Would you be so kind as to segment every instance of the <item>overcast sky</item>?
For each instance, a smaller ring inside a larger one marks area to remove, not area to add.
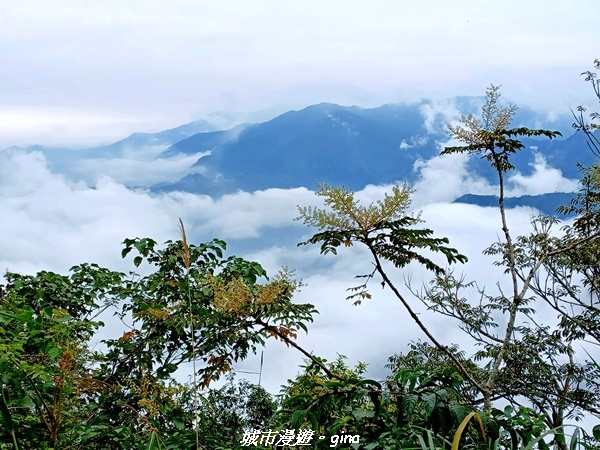
[[[600,3],[595,0],[571,2],[549,0],[454,0],[304,0],[300,1],[258,0],[199,1],[195,0],[106,0],[101,2],[84,0],[4,0],[0,12],[0,145],[39,143],[77,145],[112,141],[135,131],[155,131],[207,116],[220,123],[266,117],[285,110],[325,101],[365,106],[430,97],[481,95],[489,83],[504,84],[505,97],[516,103],[564,111],[585,101],[587,91],[578,74],[590,68],[598,50]],[[261,114],[235,114],[231,112],[257,112]]]

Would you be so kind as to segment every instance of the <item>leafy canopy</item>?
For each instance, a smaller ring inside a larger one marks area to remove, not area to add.
[[[310,206],[298,208],[300,215],[296,220],[302,220],[306,225],[329,231],[340,231],[358,229],[366,232],[373,231],[377,225],[384,221],[389,221],[401,219],[407,211],[411,203],[410,196],[412,192],[405,184],[402,188],[394,185],[391,196],[386,193],[383,200],[379,200],[367,206],[360,205],[351,190],[341,187],[333,187],[322,181],[314,195],[324,197],[324,204],[329,207],[329,210]]]
[[[366,290],[367,284],[377,270],[383,277],[383,284],[390,282],[382,272],[381,260],[390,261],[396,268],[402,268],[413,262],[417,262],[438,274],[444,273],[444,269],[427,256],[421,253],[421,250],[443,254],[449,263],[466,262],[467,258],[456,250],[444,245],[450,241],[446,238],[432,238],[433,231],[429,229],[416,229],[412,226],[422,222],[418,214],[408,214],[411,190],[405,185],[401,188],[397,186],[393,187],[391,194],[385,194],[383,199],[373,202],[366,206],[361,205],[352,191],[342,187],[333,187],[323,181],[316,192],[317,196],[324,197],[324,202],[327,208],[311,207],[298,207],[300,215],[296,220],[302,220],[306,225],[315,227],[322,231],[298,245],[314,244],[321,243],[321,254],[331,253],[336,254],[339,246],[351,247],[355,241],[365,245],[372,254],[375,267],[373,274],[358,276],[367,280],[364,284],[348,289],[354,293],[347,299],[359,298],[353,304],[359,305],[362,299],[372,297]]]
[[[461,117],[459,125],[447,124],[451,136],[468,145],[447,147],[441,154],[447,154],[460,153],[481,154],[501,173],[515,168],[508,160],[509,156],[524,148],[524,144],[513,137],[518,136],[532,137],[537,136],[545,136],[551,139],[563,135],[559,132],[540,129],[534,130],[523,127],[508,129],[514,115],[518,109],[516,105],[499,106],[500,92],[500,86],[491,85],[486,91],[486,99],[481,112],[481,119],[476,118],[473,114]]]

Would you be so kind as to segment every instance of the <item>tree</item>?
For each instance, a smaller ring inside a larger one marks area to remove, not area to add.
[[[461,379],[451,368],[433,375],[422,369],[398,371],[386,385],[363,377],[367,366],[360,363],[353,369],[348,367],[344,356],[339,355],[337,360],[329,364],[329,369],[339,375],[339,379],[330,380],[314,362],[303,366],[305,370],[283,388],[282,409],[275,418],[279,429],[290,429],[308,428],[315,431],[317,436],[359,436],[359,441],[351,448],[380,449],[414,448],[424,436],[442,444],[447,441],[469,411],[458,404]],[[316,448],[329,448],[336,442],[319,439],[314,443]],[[476,437],[467,442],[478,441]]]
[[[384,199],[363,207],[354,197],[354,193],[344,188],[333,188],[323,181],[315,195],[324,197],[324,202],[331,210],[314,207],[299,207],[299,217],[306,225],[315,227],[322,231],[299,245],[321,243],[321,253],[326,254],[330,252],[335,254],[340,246],[350,247],[355,242],[365,245],[373,257],[374,270],[370,274],[356,276],[365,279],[364,284],[348,289],[353,293],[347,298],[355,300],[353,305],[359,305],[363,299],[372,298],[367,288],[369,281],[378,273],[382,279],[382,286],[388,286],[403,305],[413,320],[434,344],[443,351],[459,366],[461,365],[450,350],[436,340],[398,289],[382,265],[382,261],[386,261],[401,269],[412,262],[418,263],[437,274],[444,273],[444,269],[419,252],[424,250],[442,254],[449,263],[466,262],[467,258],[456,250],[446,246],[448,239],[432,237],[433,231],[429,229],[415,229],[414,226],[422,221],[418,216],[407,214],[410,203],[410,189],[394,187],[391,195],[385,195]],[[466,370],[462,370],[466,377],[470,376]]]
[[[559,245],[552,248],[542,245],[540,236],[546,228],[529,238],[521,237],[515,239],[509,230],[504,201],[505,193],[505,174],[514,168],[510,160],[511,155],[524,148],[519,137],[558,137],[561,133],[542,129],[509,128],[516,106],[501,106],[499,86],[491,86],[487,91],[480,119],[472,115],[462,117],[459,125],[449,125],[450,135],[466,145],[446,148],[441,154],[464,153],[478,155],[488,160],[497,173],[499,185],[499,211],[503,239],[486,250],[487,254],[500,256],[497,264],[505,267],[511,286],[510,294],[491,295],[479,288],[480,300],[475,304],[458,294],[463,290],[476,287],[475,283],[465,283],[463,278],[455,278],[452,272],[442,269],[420,254],[418,249],[426,249],[445,254],[449,263],[466,261],[457,251],[444,246],[447,240],[431,238],[432,230],[413,230],[408,227],[418,222],[418,218],[404,215],[409,201],[409,190],[396,188],[394,194],[375,204],[363,207],[358,204],[350,191],[322,184],[316,194],[325,197],[325,204],[331,209],[300,208],[300,220],[321,230],[305,243],[321,243],[321,253],[333,252],[343,244],[349,246],[356,242],[364,244],[371,252],[375,268],[372,273],[363,276],[365,283],[352,289],[351,298],[370,298],[366,285],[375,274],[381,275],[382,285],[389,286],[407,309],[413,319],[448,362],[457,369],[469,384],[469,388],[480,394],[484,411],[491,414],[493,398],[506,398],[516,404],[522,396],[535,404],[542,413],[548,412],[549,400],[560,400],[550,425],[563,426],[564,410],[583,404],[591,406],[591,398],[580,389],[572,389],[579,378],[592,376],[593,372],[571,362],[563,362],[560,357],[574,354],[569,342],[563,343],[550,335],[546,327],[535,328],[542,337],[530,332],[523,319],[534,320],[535,309],[531,307],[535,281],[546,263],[584,245],[586,239],[562,240]],[[430,286],[419,292],[411,291],[432,310],[457,319],[464,331],[484,347],[474,356],[485,363],[486,372],[468,364],[454,351],[437,341],[395,286],[390,275],[383,267],[381,260],[388,260],[401,269],[411,261],[420,262],[435,273],[435,277]],[[528,385],[516,383],[514,374],[517,369],[531,368],[535,365],[545,368],[545,376],[557,382],[544,392],[542,378]],[[526,365],[519,366],[518,354],[526,350],[531,357]],[[508,315],[507,323],[500,329],[496,318],[499,311]],[[564,437],[559,430],[556,438],[564,444]],[[538,225],[549,225],[549,219],[543,219]]]
[[[577,109],[577,114],[572,111],[573,115],[575,119],[574,128],[585,133],[588,139],[588,147],[596,156],[600,157],[600,140],[596,132],[596,131],[600,129],[600,114],[597,112],[591,112],[589,115],[589,122],[584,116],[588,109],[583,106],[579,106]],[[600,81],[596,72],[588,71],[581,73],[581,75],[585,76],[585,80],[591,84],[595,96],[600,102]],[[594,62],[595,69],[600,70],[600,59],[596,59]]]
[[[229,450],[234,448],[238,448],[245,430],[254,430],[265,431],[267,425],[277,410],[278,404],[265,389],[246,380],[235,381],[232,372],[227,377],[227,383],[219,389],[211,389],[201,395],[199,409],[199,420],[201,441],[204,448]],[[185,410],[193,411],[193,402],[189,401]]]
[[[554,138],[561,133],[544,130],[532,130],[525,128],[508,128],[516,110],[516,106],[500,107],[498,101],[500,96],[499,87],[491,86],[486,92],[486,100],[482,108],[481,120],[472,115],[462,117],[460,126],[449,126],[450,134],[467,145],[447,148],[441,154],[465,153],[479,154],[486,158],[497,171],[499,182],[499,207],[505,242],[493,248],[489,252],[504,252],[513,287],[512,299],[502,298],[509,314],[509,320],[503,337],[493,339],[501,344],[493,362],[489,376],[483,385],[473,378],[454,354],[438,341],[421,321],[393,283],[381,264],[380,259],[387,259],[400,269],[413,260],[421,263],[434,272],[441,281],[446,272],[413,249],[425,249],[444,253],[449,263],[466,261],[465,257],[453,249],[443,246],[448,239],[431,238],[432,230],[413,230],[407,227],[418,222],[416,217],[403,216],[409,203],[409,190],[395,188],[393,196],[386,196],[384,200],[365,208],[358,205],[350,191],[332,188],[322,184],[316,194],[325,197],[325,203],[332,208],[333,212],[315,208],[300,208],[300,218],[308,225],[315,226],[323,231],[312,237],[307,243],[322,242],[321,248],[322,254],[333,250],[343,243],[347,245],[355,241],[361,242],[368,247],[374,259],[375,271],[366,277],[367,281],[378,271],[385,285],[389,286],[407,309],[412,318],[432,342],[448,356],[470,382],[479,389],[484,398],[484,409],[489,412],[494,382],[512,338],[518,313],[526,303],[525,297],[530,280],[520,287],[517,272],[513,239],[508,229],[504,203],[504,173],[514,168],[508,157],[525,146],[515,136],[543,136]],[[358,287],[355,295],[367,297],[366,283]]]
[[[468,145],[444,149],[443,154],[462,152],[481,155],[489,161],[498,174],[499,188],[499,209],[504,239],[486,250],[487,254],[501,256],[497,264],[505,267],[512,286],[511,296],[490,296],[481,291],[482,301],[474,309],[467,300],[458,300],[454,288],[464,288],[460,281],[452,277],[445,279],[438,278],[433,289],[426,290],[424,301],[433,301],[434,309],[461,320],[467,331],[477,341],[485,346],[475,357],[489,360],[489,375],[484,387],[484,409],[489,410],[495,386],[505,393],[504,397],[517,404],[517,396],[524,396],[543,412],[549,412],[550,427],[562,428],[565,412],[574,405],[592,405],[591,398],[580,389],[570,390],[582,376],[582,368],[574,363],[572,346],[549,335],[547,327],[537,326],[533,333],[527,324],[518,325],[519,314],[535,323],[532,294],[536,292],[536,281],[549,262],[581,247],[587,239],[564,239],[551,248],[544,244],[554,222],[551,218],[533,219],[534,233],[527,237],[513,238],[508,227],[504,202],[504,173],[515,168],[510,162],[510,156],[525,146],[515,136],[544,136],[551,139],[561,134],[547,130],[532,130],[525,128],[508,128],[516,108],[512,106],[500,107],[498,102],[500,95],[498,87],[492,86],[487,91],[481,121],[471,116],[462,118],[459,126],[448,125],[451,135]],[[509,315],[503,336],[493,332],[499,326],[492,319],[492,312],[499,310]],[[541,375],[550,386],[549,391],[540,377],[537,382],[517,383],[524,378],[514,376],[526,373]],[[566,445],[560,430],[556,435],[562,449]],[[526,354],[532,356],[528,364],[522,364]],[[561,355],[568,358],[566,364],[559,361]],[[497,379],[503,375],[502,386],[498,386]]]
[[[231,370],[232,364],[243,359],[271,337],[298,348],[314,359],[294,342],[298,330],[305,330],[315,311],[313,305],[292,303],[293,293],[300,285],[286,269],[269,280],[260,264],[234,256],[224,257],[225,242],[217,240],[198,245],[188,244],[182,224],[182,241],[167,241],[161,250],[153,239],[125,239],[122,257],[135,250],[138,254],[132,259],[136,267],[146,261],[156,269],[147,276],[110,271],[91,263],[72,267],[68,276],[45,272],[32,276],[9,273],[0,289],[0,414],[4,426],[0,431],[0,442],[12,442],[15,448],[54,449],[64,448],[135,449],[155,444],[183,448],[200,448],[202,444],[199,434],[201,409],[198,391]],[[103,340],[104,347],[93,351],[89,346],[91,337],[104,324],[94,319],[109,306],[118,307],[117,316],[129,328],[122,335]],[[175,380],[174,373],[187,362],[194,365],[193,383],[186,387]],[[246,391],[261,403],[259,390],[245,386]]]
[[[573,225],[563,227],[565,240],[582,242],[578,246],[561,256],[548,261],[545,268],[551,279],[551,283],[546,279],[537,280],[536,292],[561,316],[562,337],[583,338],[592,339],[600,345],[600,309],[598,303],[600,299],[600,241],[598,235],[600,228],[600,165],[597,163],[590,167],[579,167],[582,174],[581,189],[570,205],[559,208],[561,213],[576,215]],[[588,148],[599,157],[598,134],[600,116],[595,111],[589,114],[589,124],[582,114],[588,110],[580,105],[574,127],[588,136]],[[596,73],[589,71],[582,74],[591,85],[595,95],[600,103],[600,84]],[[555,247],[563,243],[559,240],[548,238],[548,245]],[[600,70],[600,60],[595,60],[595,67]]]

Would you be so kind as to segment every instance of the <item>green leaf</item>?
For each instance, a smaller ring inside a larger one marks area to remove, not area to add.
[[[366,418],[370,418],[374,417],[375,414],[373,410],[364,410],[361,408],[355,408],[352,412],[353,416],[358,420],[360,421]]]
[[[405,416],[406,419],[409,419],[413,414],[415,409],[418,402],[418,395],[414,395],[410,394],[412,395],[405,395],[403,398],[403,402],[402,404],[403,408],[403,412]]]
[[[124,258],[131,252],[132,248],[130,247],[126,247],[121,251],[121,255],[123,259]]]
[[[33,401],[30,397],[23,397],[12,402],[12,406],[26,408],[33,408],[35,407],[35,403]]]
[[[56,361],[63,353],[62,349],[57,347],[53,347],[48,350],[48,357],[49,357],[51,361]]]
[[[599,425],[595,425],[592,430],[592,432],[593,436],[596,441],[600,441],[600,423]]]
[[[569,449],[572,450],[577,450],[579,447],[579,439],[580,429],[576,428],[573,433],[572,437],[571,438]]]
[[[140,254],[144,254],[146,247],[144,240],[136,240],[138,241],[134,242],[134,246],[138,251]]]
[[[422,396],[425,403],[425,411],[426,417],[430,417],[432,413],[435,408],[437,401],[436,395],[433,393]]]
[[[459,405],[450,405],[449,407],[449,411],[452,418],[454,422],[458,424],[461,423],[465,416],[465,409],[463,406]]]
[[[0,311],[0,323],[6,324],[11,320],[20,320],[20,318],[14,314],[8,312],[2,311]]]
[[[4,390],[0,385],[0,418],[2,419],[2,423],[6,430],[10,433],[12,433],[14,425],[13,424],[12,417],[8,408],[5,398]]]
[[[307,410],[297,410],[292,413],[291,422],[291,428],[296,429],[297,429],[301,428],[305,421],[307,413]]]

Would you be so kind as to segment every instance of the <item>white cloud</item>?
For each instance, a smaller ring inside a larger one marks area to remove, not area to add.
[[[408,149],[416,147],[420,147],[426,145],[428,141],[428,137],[426,136],[411,136],[411,137],[408,141],[408,142],[404,139],[402,140],[400,145],[400,149]]]
[[[467,163],[470,156],[466,154],[453,154],[436,156],[427,161],[418,160],[413,167],[419,174],[419,179],[414,185],[413,205],[417,208],[427,204],[442,202],[450,202],[467,193],[475,193],[485,195],[494,195],[497,190],[484,179],[467,171]]]
[[[457,108],[457,107],[453,100],[448,99],[446,100],[437,100],[423,104],[420,108],[420,112],[423,118],[425,128],[429,134],[437,134],[447,132],[446,124],[460,119],[461,115]]]
[[[292,220],[297,214],[296,205],[319,204],[312,192],[303,188],[287,190],[273,189],[251,193],[241,192],[216,200],[203,196],[181,193],[151,195],[145,191],[131,191],[109,177],[101,177],[93,188],[69,181],[64,177],[50,171],[43,156],[35,152],[2,151],[0,155],[0,263],[0,269],[29,273],[39,270],[66,272],[70,266],[83,262],[95,262],[114,269],[126,271],[133,269],[130,261],[120,259],[121,241],[127,237],[152,237],[159,242],[178,238],[177,218],[182,216],[191,241],[200,242],[216,237],[226,239],[259,239],[278,229],[302,226]],[[339,353],[348,355],[350,365],[362,360],[370,364],[371,375],[383,377],[385,360],[391,354],[404,351],[409,342],[423,337],[397,299],[373,280],[371,287],[373,298],[356,307],[346,300],[347,288],[358,284],[355,275],[371,272],[372,267],[368,253],[359,246],[341,249],[338,256],[321,256],[317,246],[298,247],[284,238],[280,244],[240,256],[259,261],[272,274],[283,265],[298,269],[298,274],[308,285],[297,296],[296,301],[314,303],[320,312],[306,337],[301,333],[297,341],[308,350],[332,360]],[[423,210],[424,226],[433,229],[437,236],[448,236],[451,245],[469,257],[469,263],[457,267],[457,273],[465,272],[468,280],[476,280],[494,290],[496,282],[507,283],[502,270],[491,265],[492,258],[481,255],[482,250],[497,239],[499,232],[499,218],[496,209],[460,204],[449,204],[448,193],[455,195],[469,188],[493,189],[478,178],[467,173],[464,159],[459,156],[434,158],[420,165],[421,180],[417,185],[415,206]],[[448,318],[429,314],[421,304],[409,294],[403,284],[405,276],[411,276],[415,288],[430,277],[421,267],[411,265],[403,270],[392,269],[390,274],[424,321],[443,343],[458,343],[470,350],[468,342]],[[271,342],[265,351],[263,383],[271,392],[278,392],[280,384],[296,375],[303,356],[278,342]],[[530,211],[525,207],[508,211],[509,228],[516,234],[529,230]],[[357,194],[364,203],[378,199],[389,187],[369,186]],[[236,365],[237,369],[254,371],[258,369],[258,356]],[[315,230],[306,229],[306,236]]]
[[[144,128],[155,127],[157,123],[165,124],[164,118],[151,117],[139,114],[129,115],[108,110],[100,110],[89,106],[83,107],[69,107],[62,105],[45,106],[11,105],[4,105],[0,104],[0,148],[15,145],[25,146],[32,145],[79,147],[88,147],[95,144],[105,144],[111,140],[115,141],[134,131]]]
[[[4,219],[0,224],[0,233],[4,238],[0,240],[0,270],[7,268],[14,271],[29,270],[32,262],[39,269],[50,267],[62,271],[84,259],[122,266],[119,260],[119,244],[124,238],[141,234],[154,235],[163,240],[171,234],[170,228],[175,228],[164,214],[156,215],[152,209],[153,200],[143,193],[130,191],[106,177],[100,179],[93,190],[83,184],[69,182],[62,176],[50,172],[42,155],[38,153],[2,152],[0,156],[0,214]]]
[[[38,152],[11,151],[0,151],[0,214],[4,219],[0,224],[0,234],[6,238],[0,240],[0,270],[9,265],[11,270],[21,270],[23,262],[35,260],[37,267],[51,266],[64,270],[82,259],[114,264],[119,261],[119,244],[125,237],[140,236],[156,237],[160,241],[176,237],[177,217],[183,217],[192,235],[211,238],[217,236],[226,239],[257,237],[261,229],[294,224],[293,219],[297,214],[296,205],[312,202],[312,193],[303,188],[287,191],[279,189],[228,195],[218,200],[205,196],[182,193],[151,195],[144,191],[131,191],[107,176],[100,176],[92,189],[81,183],[70,182],[63,176],[51,172],[42,154]]]
[[[545,158],[540,154],[535,154],[535,158],[534,162],[530,164],[534,169],[533,173],[529,176],[526,176],[517,171],[509,176],[507,181],[510,188],[506,191],[508,196],[534,195],[538,195],[555,192],[574,192],[578,190],[579,182],[578,180],[564,178],[560,170],[547,165]]]
[[[85,159],[78,161],[72,171],[73,175],[81,177],[92,185],[99,177],[108,176],[118,182],[130,186],[149,186],[162,182],[172,182],[180,179],[190,173],[202,173],[203,169],[199,167],[192,167],[197,160],[208,153],[200,153],[188,155],[178,155],[171,158],[164,158],[152,159],[151,157],[158,149],[162,150],[166,148],[162,146],[153,151],[149,148],[138,149],[136,153],[137,159],[132,154],[130,158],[96,159]]]
[[[296,205],[313,201],[313,194],[305,188],[298,188],[287,190],[274,188],[252,193],[242,192],[224,196],[217,201],[203,196],[201,203],[194,205],[199,213],[198,230],[208,234],[218,232],[222,237],[238,239],[258,237],[261,231],[267,228],[276,228],[293,224],[293,218],[298,215]],[[196,196],[188,194],[172,194],[172,198],[184,200],[192,205],[197,202]]]
[[[415,161],[414,168],[419,174],[419,179],[414,185],[413,205],[417,208],[429,204],[441,202],[451,202],[464,194],[491,195],[498,195],[498,184],[491,184],[485,179],[468,171],[468,159],[474,157],[467,154],[453,154],[436,156],[426,161],[421,160]],[[541,154],[535,154],[535,161],[530,164],[534,169],[532,175],[524,175],[518,170],[509,173],[506,179],[506,188],[505,195],[509,197],[516,197],[526,195],[538,195],[555,192],[575,192],[578,188],[578,180],[568,179],[562,176],[562,171],[549,166]],[[440,145],[440,148],[455,144],[450,141]]]

